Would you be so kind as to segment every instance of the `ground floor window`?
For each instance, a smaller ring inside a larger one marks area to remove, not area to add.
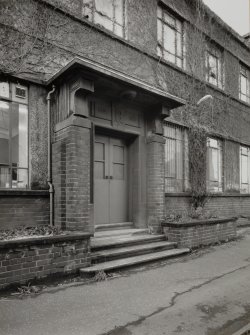
[[[219,139],[208,138],[207,141],[207,190],[210,192],[222,192],[223,189],[222,184],[222,141],[218,140]]]
[[[185,129],[176,125],[165,124],[164,129],[164,135],[166,140],[165,147],[165,192],[170,193],[176,193],[185,191],[187,187],[188,179],[188,145],[187,134]]]
[[[5,81],[0,82],[0,188],[28,188],[28,104],[27,106],[28,98],[27,96],[28,92],[27,87],[15,84],[11,84]]]
[[[240,189],[241,193],[250,193],[250,148],[241,146],[240,149]]]

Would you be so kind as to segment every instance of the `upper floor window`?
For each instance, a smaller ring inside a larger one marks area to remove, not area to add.
[[[240,149],[240,191],[243,193],[250,193],[250,148],[241,146]]]
[[[223,56],[221,51],[214,47],[209,47],[206,51],[206,80],[210,83],[220,88],[223,88]]]
[[[164,127],[164,135],[166,140],[165,145],[165,191],[168,193],[176,193],[185,191],[188,185],[188,145],[187,134],[186,130],[181,127],[173,125],[167,124]]]
[[[115,34],[121,37],[125,37],[125,0],[83,0],[83,15],[89,20],[94,23],[98,24],[111,31]]]
[[[0,82],[0,188],[28,188],[28,105],[28,91],[27,87],[16,84],[11,84],[5,81]]]
[[[249,103],[250,103],[250,71],[245,67],[241,65],[240,72],[240,79],[239,86],[240,84],[239,94],[239,98],[243,101]]]
[[[167,60],[182,68],[184,67],[184,33],[183,22],[181,21],[164,9],[158,6],[157,13],[158,13],[157,17],[157,35],[158,41],[157,52],[158,56],[162,57]]]
[[[207,141],[207,190],[211,192],[222,192],[222,141],[218,140],[219,139],[208,138]]]

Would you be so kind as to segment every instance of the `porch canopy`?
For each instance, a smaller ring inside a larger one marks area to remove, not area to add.
[[[86,78],[94,82],[94,89],[97,94],[99,92],[103,94],[118,98],[125,97],[126,92],[129,94],[133,89],[136,93],[135,101],[142,104],[149,105],[161,105],[170,110],[181,106],[185,104],[185,100],[147,83],[134,77],[91,60],[84,58],[75,58],[59,71],[46,82],[48,86],[52,84],[59,85],[64,81],[77,75],[80,73]]]

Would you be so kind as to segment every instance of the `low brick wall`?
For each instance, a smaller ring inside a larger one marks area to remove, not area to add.
[[[220,217],[232,217],[236,216],[244,219],[239,221],[249,221],[250,215],[250,195],[244,194],[223,194],[221,195],[211,195],[211,196],[205,206],[205,210],[207,210],[215,214]],[[187,213],[190,209],[191,196],[183,194],[166,194],[165,199],[165,209],[166,213],[174,213],[172,212],[181,213]]]
[[[43,278],[53,274],[63,274],[76,272],[79,268],[88,266],[90,263],[90,234],[85,233],[83,234],[72,234],[15,240],[9,241],[0,241],[0,289],[8,286],[11,284],[25,283],[29,280]]]
[[[213,219],[198,221],[179,223],[163,223],[163,229],[168,241],[177,243],[178,247],[182,247],[197,248],[204,245],[208,245],[220,242],[228,241],[234,239],[236,236],[236,229],[237,225],[236,222],[237,218],[226,218],[224,219]]]
[[[36,226],[42,224],[49,224],[49,195],[48,191],[39,191],[27,190],[23,191],[13,190],[0,190],[0,230],[9,229],[22,226]]]

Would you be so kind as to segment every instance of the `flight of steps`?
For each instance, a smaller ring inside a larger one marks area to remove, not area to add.
[[[91,266],[79,270],[82,275],[91,275],[102,271],[106,272],[113,271],[123,268],[138,265],[145,263],[166,259],[183,255],[189,252],[188,248],[177,249],[176,244],[166,240],[165,235],[149,235],[147,229],[139,229],[133,228],[133,224],[129,222],[124,223],[96,226],[95,236],[91,240]]]

